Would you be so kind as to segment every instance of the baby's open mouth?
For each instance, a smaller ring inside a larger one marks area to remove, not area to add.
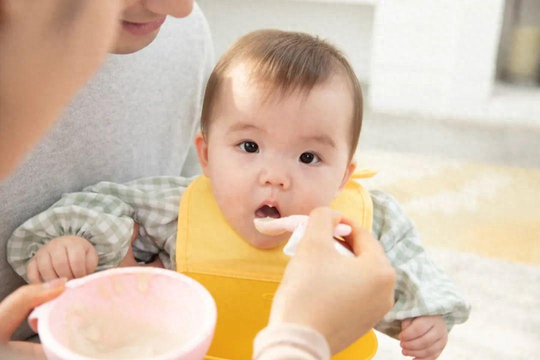
[[[268,217],[272,218],[277,219],[281,218],[281,215],[278,209],[275,207],[267,205],[265,205],[256,210],[255,215],[258,218],[266,218]]]

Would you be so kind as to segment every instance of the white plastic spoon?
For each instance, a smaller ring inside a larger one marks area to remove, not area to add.
[[[310,218],[306,215],[293,215],[291,216],[277,219],[271,218],[266,218],[254,219],[254,223],[255,227],[260,233],[271,236],[276,236],[288,232],[293,232],[283,251],[287,255],[292,257],[296,252],[300,241],[304,235],[307,223]],[[352,230],[350,226],[343,224],[338,224],[334,230],[334,236],[338,236],[342,237],[350,234]],[[352,257],[356,256],[338,240],[334,240],[334,246],[339,253],[345,256]]]

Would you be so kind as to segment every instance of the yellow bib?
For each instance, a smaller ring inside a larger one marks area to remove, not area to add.
[[[185,191],[180,204],[176,256],[177,270],[193,278],[206,287],[215,299],[218,310],[218,320],[214,339],[206,359],[251,360],[253,341],[257,333],[267,325],[273,297],[278,287],[289,259],[283,252],[283,246],[268,250],[260,250],[253,247],[243,240],[225,220],[213,196],[209,179],[201,175]],[[356,182],[351,180],[332,204],[333,208],[341,211],[345,216],[359,221],[361,225],[370,230],[372,223],[372,203],[368,192]],[[377,338],[371,331],[350,347],[333,358],[340,360],[351,360],[372,359],[377,349]],[[352,176],[357,178],[374,176],[372,172],[366,171]]]

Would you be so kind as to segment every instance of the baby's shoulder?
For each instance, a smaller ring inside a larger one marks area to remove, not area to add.
[[[403,209],[395,197],[389,193],[382,190],[373,189],[369,191],[369,193],[373,203],[374,217],[376,212],[380,216],[389,217],[398,216],[404,213]]]
[[[369,191],[373,205],[373,220],[372,231],[374,236],[382,242],[395,242],[404,234],[410,231],[414,226],[412,222],[394,196],[382,190],[371,190]]]

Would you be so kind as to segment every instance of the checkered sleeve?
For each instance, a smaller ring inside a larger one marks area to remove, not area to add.
[[[401,329],[401,321],[405,319],[431,315],[442,315],[447,325],[448,331],[456,324],[465,322],[468,318],[470,311],[470,305],[462,296],[448,277],[431,261],[421,243],[420,235],[413,223],[407,216],[397,202],[392,196],[381,191],[370,191],[373,202],[373,234],[380,242],[384,249],[396,272],[395,301],[394,307],[375,328],[393,337],[397,337]]]
[[[8,261],[17,273],[27,280],[26,266],[40,248],[54,238],[69,235],[73,235],[83,237],[93,244],[98,254],[98,271],[115,267],[126,255],[133,232],[134,221],[140,224],[139,236],[133,246],[134,254],[137,259],[148,260],[157,254],[167,268],[174,268],[176,229],[176,222],[181,195],[192,179],[176,177],[156,177],[137,180],[124,184],[104,182],[88,187],[77,193],[66,194],[50,208],[25,222],[13,234],[8,241],[7,248]]]
[[[139,234],[133,245],[134,256],[139,260],[148,261],[157,254],[167,269],[176,269],[175,253],[178,211],[182,194],[189,185],[196,178],[172,177],[153,177],[140,179],[121,185],[105,182],[100,183],[84,190],[110,195],[120,199],[133,208],[133,219],[140,225]]]

